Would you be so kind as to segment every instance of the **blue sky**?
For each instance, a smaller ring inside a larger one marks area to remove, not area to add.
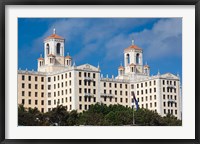
[[[105,75],[108,74],[110,78],[112,75],[117,76],[117,70],[121,62],[124,63],[123,54],[123,50],[131,45],[131,41],[133,36],[136,45],[143,49],[143,60],[144,64],[147,62],[151,69],[151,75],[156,75],[159,69],[161,74],[169,72],[175,74],[179,73],[182,77],[182,18],[18,18],[18,68],[32,70],[32,69],[37,70],[37,60],[40,56],[40,54],[44,55],[43,42],[44,38],[45,38],[53,33],[53,29],[55,26],[57,34],[65,38],[65,56],[69,52],[76,64],[77,65],[88,63],[95,66],[100,65],[101,73]]]

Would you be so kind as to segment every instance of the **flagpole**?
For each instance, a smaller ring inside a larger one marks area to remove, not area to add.
[[[133,107],[133,127],[135,125],[134,112],[134,103],[132,107]]]

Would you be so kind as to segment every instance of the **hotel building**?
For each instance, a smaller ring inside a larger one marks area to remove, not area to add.
[[[18,70],[18,104],[22,104],[26,107],[37,108],[42,112],[47,112],[59,105],[67,106],[68,110],[76,110],[79,112],[90,109],[90,105],[100,102],[107,105],[114,104],[120,104],[128,107],[132,107],[133,93],[134,92],[140,108],[146,108],[155,111],[162,116],[164,116],[168,113],[172,114],[181,120],[182,107],[181,109],[181,97],[180,80],[179,76],[174,75],[170,73],[162,74],[158,74],[154,76],[150,76],[150,67],[147,65],[143,65],[143,50],[134,44],[132,40],[132,45],[124,49],[124,66],[119,66],[118,71],[118,76],[114,78],[103,77],[103,76],[100,72],[100,66],[95,67],[89,64],[86,64],[78,66],[72,63],[72,57],[68,55],[64,57],[65,39],[58,35],[57,36],[55,28],[53,34],[48,37],[44,40],[44,57],[40,56],[38,59],[38,71]]]

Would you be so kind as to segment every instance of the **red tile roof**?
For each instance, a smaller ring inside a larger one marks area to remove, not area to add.
[[[144,67],[150,68],[150,66],[148,65],[144,65]]]
[[[124,70],[124,67],[123,66],[119,66],[118,69],[120,70]]]
[[[138,50],[142,50],[142,49],[135,45],[132,45],[127,48],[125,48],[125,51],[128,51],[134,49]]]
[[[45,39],[45,40],[50,39],[64,39],[64,38],[56,34],[53,34],[51,35],[46,38]]]
[[[39,58],[37,59],[39,60],[43,60],[45,59],[41,57]]]
[[[71,56],[67,55],[69,56],[64,57],[67,58],[71,59]]]

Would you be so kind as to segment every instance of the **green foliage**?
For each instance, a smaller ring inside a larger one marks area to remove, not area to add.
[[[67,111],[67,107],[60,105],[50,111],[51,112],[43,113],[39,112],[36,108],[32,109],[30,108],[26,109],[23,105],[19,105],[18,108],[18,123],[19,125],[28,126],[71,126],[80,125],[103,126],[116,126],[133,125],[133,111],[132,109],[118,104],[116,105],[111,105],[107,106],[103,104],[96,103],[95,105],[91,105],[89,110],[85,111],[81,113],[77,113],[77,111],[73,110],[71,112]],[[162,117],[157,113],[153,111],[151,111],[147,109],[139,109],[136,111],[134,111],[135,124],[138,126],[180,126],[182,125],[182,121],[177,119],[176,117],[172,115],[168,115],[164,117]]]

